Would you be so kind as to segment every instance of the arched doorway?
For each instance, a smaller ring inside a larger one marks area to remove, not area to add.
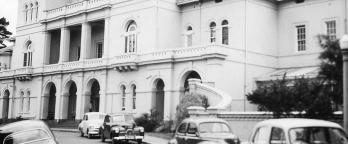
[[[55,116],[55,112],[56,96],[56,88],[54,84],[51,84],[49,87],[48,103],[48,107],[47,120],[54,120]]]
[[[5,90],[3,99],[2,114],[3,114],[2,117],[4,119],[8,119],[9,111],[9,98],[10,94],[9,90]]]
[[[67,101],[68,106],[67,113],[67,119],[72,120],[74,120],[76,116],[76,104],[77,94],[76,96],[77,88],[75,82],[71,82],[69,89],[68,98],[68,103]]]
[[[183,86],[184,84],[184,92],[190,91],[189,90],[189,85],[188,80],[192,78],[199,79],[201,79],[201,76],[195,71],[191,71],[187,73],[185,78],[184,82]]]
[[[89,111],[92,112],[99,112],[99,108],[100,96],[99,91],[100,93],[100,86],[98,81],[96,80],[94,80],[93,84],[92,82],[91,91],[90,104]]]
[[[158,119],[163,120],[164,116],[164,100],[165,94],[164,89],[165,85],[163,80],[162,79],[158,79],[157,81],[156,79],[154,86],[155,86],[154,89],[154,95],[153,108],[153,112],[156,111],[154,112],[158,113]]]

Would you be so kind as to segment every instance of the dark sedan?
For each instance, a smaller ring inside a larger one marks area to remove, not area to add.
[[[55,137],[48,127],[44,122],[37,120],[23,120],[25,121],[21,121],[8,124],[0,127],[0,143],[3,144],[22,144],[26,143],[35,144],[58,144]]]
[[[240,144],[240,141],[238,137],[232,133],[232,131],[228,123],[224,120],[216,118],[203,118],[199,117],[197,118],[192,118],[186,119],[181,123],[177,129],[173,139],[169,141],[169,144],[195,144],[209,142],[207,143],[232,144]]]
[[[139,144],[143,142],[142,141],[144,137],[144,129],[145,128],[136,126],[136,125],[131,114],[110,114],[105,116],[103,124],[101,128],[100,129],[100,135],[103,142],[107,139],[111,139],[113,144],[119,143],[122,141],[129,142],[127,141],[132,140],[138,142]]]

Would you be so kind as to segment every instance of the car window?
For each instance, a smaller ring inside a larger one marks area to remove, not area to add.
[[[187,128],[187,123],[183,123],[179,126],[178,131],[178,133],[185,133]]]
[[[301,143],[308,144],[306,143],[325,144],[348,144],[347,136],[346,135],[342,130],[337,128],[323,127],[305,127],[301,128],[294,128],[289,130],[290,137],[290,141],[293,143]]]
[[[268,144],[268,128],[266,127],[261,127],[256,130],[253,138],[252,141],[253,144]]]
[[[46,139],[50,138],[49,134],[46,131],[39,129],[35,130],[32,130],[16,133],[10,135],[5,139],[4,144],[18,144],[25,143],[33,141],[36,141],[42,139]]]
[[[229,127],[226,123],[218,122],[204,122],[206,123],[201,123],[199,126],[200,133],[227,133],[231,132],[230,128]]]
[[[283,129],[275,127],[273,127],[271,133],[270,144],[284,144],[286,143],[285,134],[283,130]]]
[[[194,123],[189,123],[188,129],[187,132],[189,134],[196,134],[197,130],[197,125]]]

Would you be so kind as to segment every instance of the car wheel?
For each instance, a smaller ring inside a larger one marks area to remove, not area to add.
[[[93,138],[92,137],[91,133],[90,135],[88,129],[87,130],[87,138],[89,139]]]
[[[142,144],[142,139],[140,139],[138,140],[137,141],[138,144]]]
[[[84,135],[83,131],[80,129],[80,137],[83,137]]]
[[[105,142],[105,138],[103,132],[101,132],[100,137],[101,137],[101,141],[104,142]]]
[[[116,140],[112,140],[112,144],[117,144],[120,143]]]

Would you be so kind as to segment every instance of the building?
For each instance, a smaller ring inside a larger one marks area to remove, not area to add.
[[[117,112],[124,111],[138,113],[146,113],[155,108],[165,120],[174,119],[176,106],[188,87],[188,78],[200,78],[203,84],[227,93],[233,100],[225,110],[232,111],[253,111],[257,108],[246,101],[245,94],[255,88],[255,79],[273,76],[280,72],[290,70],[298,75],[315,72],[319,63],[318,55],[321,50],[315,36],[319,34],[327,34],[334,39],[344,34],[344,28],[346,0],[156,0],[58,0],[54,1],[42,0],[19,0],[16,45],[13,50],[11,69],[0,71],[0,115],[4,118],[14,118],[18,116],[36,119],[60,120],[65,119],[81,119],[83,114],[88,111]],[[210,98],[210,103],[216,103],[220,98]],[[210,88],[206,92],[215,93]]]

